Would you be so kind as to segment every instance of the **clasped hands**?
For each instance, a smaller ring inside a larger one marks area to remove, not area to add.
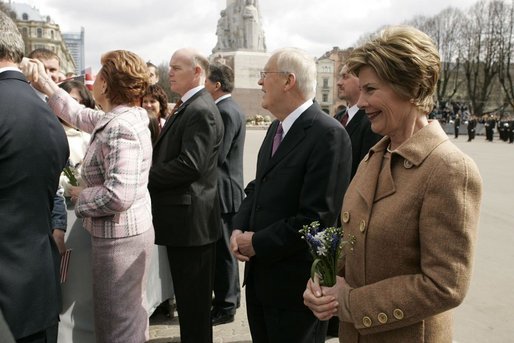
[[[255,251],[252,243],[252,239],[254,232],[250,231],[243,232],[237,229],[232,232],[230,240],[231,251],[236,258],[237,259],[242,262],[246,262],[249,261],[251,257],[255,255]]]

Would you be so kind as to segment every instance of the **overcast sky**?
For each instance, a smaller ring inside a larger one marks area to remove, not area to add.
[[[220,11],[226,7],[226,0],[90,0],[86,1],[64,0],[15,0],[19,3],[27,3],[38,8],[42,15],[49,15],[55,23],[59,24],[62,32],[79,32],[82,25],[85,29],[86,66],[91,66],[95,73],[100,68],[99,60],[102,53],[116,49],[125,49],[133,51],[146,60],[150,60],[156,64],[169,61],[172,52],[181,47],[194,47],[209,56],[217,41],[215,33]],[[365,33],[373,32],[384,25],[399,24],[418,15],[433,16],[450,5],[465,10],[479,0],[436,0],[424,1],[402,0],[359,0],[353,1],[331,0],[259,0],[268,51],[287,46],[299,47],[318,57],[335,46],[342,48],[350,47]]]

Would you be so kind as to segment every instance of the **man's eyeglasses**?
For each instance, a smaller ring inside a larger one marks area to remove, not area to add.
[[[277,73],[280,74],[289,74],[289,72],[285,71],[260,71],[260,79],[265,79],[267,74]]]

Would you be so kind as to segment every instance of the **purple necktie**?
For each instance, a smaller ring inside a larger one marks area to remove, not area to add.
[[[282,123],[279,123],[279,124],[273,139],[272,154],[271,156],[273,156],[278,148],[282,140],[283,132]]]
[[[345,111],[345,112],[341,120],[341,125],[342,123],[343,127],[346,127],[347,123],[349,118],[348,111]]]

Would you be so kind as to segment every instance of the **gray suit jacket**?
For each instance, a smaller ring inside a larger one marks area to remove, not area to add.
[[[217,103],[224,125],[224,136],[218,157],[218,167],[219,171],[218,178],[218,190],[220,199],[221,213],[235,213],[239,208],[243,199],[244,190],[243,169],[243,157],[246,129],[245,120],[245,116],[235,101],[229,96]]]

